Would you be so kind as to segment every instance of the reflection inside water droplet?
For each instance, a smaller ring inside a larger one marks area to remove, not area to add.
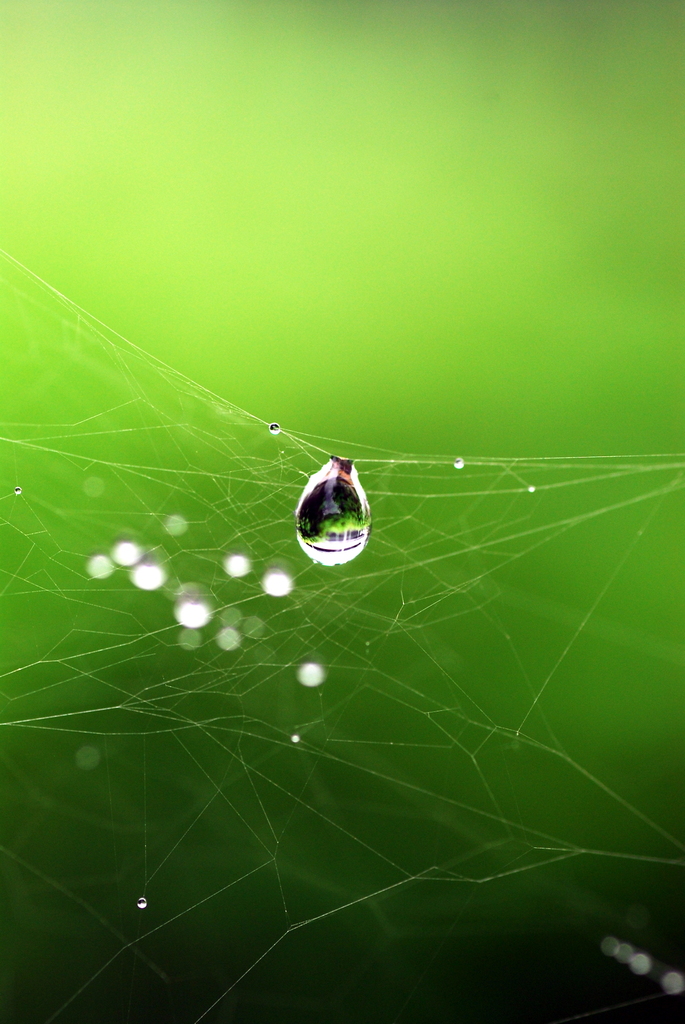
[[[300,546],[311,559],[324,565],[339,565],[350,561],[362,551],[368,541],[371,529],[371,514],[368,501],[352,461],[332,456],[329,462],[310,478],[302,494],[295,513],[297,536]]]

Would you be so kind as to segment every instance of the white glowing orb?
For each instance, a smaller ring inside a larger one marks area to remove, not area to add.
[[[179,624],[189,629],[199,629],[206,625],[212,619],[212,611],[208,602],[198,595],[186,593],[180,596],[174,607],[174,615]]]
[[[227,554],[224,559],[223,566],[226,573],[230,576],[236,578],[245,577],[251,570],[251,561],[246,555],[235,553],[233,554]]]
[[[141,559],[143,552],[139,545],[132,541],[128,540],[120,540],[114,546],[112,550],[112,558],[120,565],[128,567],[134,565]]]
[[[321,664],[314,662],[304,662],[297,668],[297,678],[300,683],[307,687],[316,687],[322,684],[326,677],[326,670]]]
[[[289,574],[282,569],[274,568],[267,571],[262,578],[262,587],[266,594],[276,597],[281,597],[289,595],[293,588],[293,581]]]
[[[216,640],[217,645],[222,649],[228,651],[236,649],[241,643],[241,636],[237,629],[227,626],[222,629],[217,633]]]
[[[115,568],[110,558],[104,554],[95,554],[87,561],[86,570],[90,577],[98,579],[105,579],[112,575]]]
[[[149,591],[156,590],[164,584],[167,578],[166,572],[162,566],[155,562],[151,561],[141,561],[131,570],[130,577],[134,585],[143,590]]]
[[[291,742],[294,743],[299,743],[301,738],[298,734],[293,734],[291,737]]]

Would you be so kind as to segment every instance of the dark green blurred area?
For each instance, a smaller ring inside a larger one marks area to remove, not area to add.
[[[683,455],[683,439],[682,196],[683,5],[676,3],[36,3],[4,2],[1,246],[33,272],[179,375],[125,347],[2,260],[1,669],[2,1020],[98,1022],[490,1022],[542,1024],[628,1002],[598,1016],[607,1024],[678,1019],[683,1003],[599,952],[602,936],[615,933],[669,966],[685,969],[682,935],[683,685]],[[123,533],[164,549],[176,579],[201,581],[218,607],[235,603],[264,619],[268,632],[230,658],[209,641],[196,652],[179,650],[168,595],[136,592],[123,574],[88,581],[84,561]],[[346,442],[335,454],[355,458],[374,510],[374,535],[359,562],[332,571],[302,562],[291,515],[304,480],[329,456],[329,436]],[[253,577],[243,584],[221,574],[220,554],[233,544],[248,548],[258,566],[284,562],[296,576],[294,598],[274,606]],[[321,691],[297,686],[292,666],[315,653],[330,669]],[[163,517],[181,511],[192,526],[178,541],[164,534]],[[98,765],[80,771],[76,754],[85,744],[98,750]],[[146,874],[155,873],[144,915],[134,907]],[[620,457],[556,464],[542,457]],[[278,420],[286,430],[275,439],[259,420]]]

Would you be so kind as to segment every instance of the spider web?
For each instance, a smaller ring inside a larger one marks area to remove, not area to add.
[[[646,767],[630,751],[672,764],[676,755],[638,739],[643,693],[664,717],[678,713],[669,680],[685,662],[682,646],[605,613],[611,595],[632,593],[630,567],[680,503],[685,459],[673,456],[547,459],[408,456],[335,439],[268,430],[268,425],[200,387],[128,343],[6,257],[2,269],[5,393],[2,447],[2,845],[9,975],[16,978],[5,1000],[12,1019],[38,1021],[447,1020],[464,992],[486,1019],[560,1020],[568,1007],[593,1016],[621,1003],[668,1002],[657,982],[677,952],[657,923],[645,933],[654,967],[639,979],[600,956],[598,943],[607,933],[626,934],[625,906],[638,921],[641,891],[672,905],[684,858],[673,789],[651,814],[637,798]],[[297,548],[292,514],[305,482],[332,454],[355,460],[375,517],[370,545],[357,561],[333,568],[312,564]],[[500,958],[526,933],[537,935],[543,973],[577,955],[588,970],[588,996],[579,998],[577,977],[555,982],[557,997],[519,1017],[505,1008],[528,984],[522,964],[508,976]],[[87,561],[123,537],[134,541],[165,566],[167,582],[153,593],[135,587],[125,566],[102,578],[88,576]],[[206,596],[213,620],[189,639],[172,614],[179,587],[192,585]],[[617,654],[631,667],[624,697],[601,683],[601,672]],[[281,598],[265,593],[261,576],[275,566],[291,574],[293,590]],[[20,965],[50,958],[55,975],[48,986],[35,986]],[[323,686],[300,686],[296,668],[308,660],[326,666]],[[229,551],[250,556],[252,572],[232,579],[222,566]],[[235,623],[240,645],[224,651],[216,636],[224,623]],[[545,934],[557,928],[567,935],[567,947],[545,955]],[[554,565],[555,591],[544,593],[536,581]],[[617,734],[596,722],[616,708]],[[170,532],[170,515],[188,529]]]

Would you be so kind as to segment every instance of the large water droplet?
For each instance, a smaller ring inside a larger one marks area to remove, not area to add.
[[[356,557],[363,549],[368,541],[371,529],[371,513],[367,498],[351,460],[332,456],[329,462],[310,478],[302,494],[295,513],[298,542],[309,557],[323,565],[336,565],[345,563]]]

